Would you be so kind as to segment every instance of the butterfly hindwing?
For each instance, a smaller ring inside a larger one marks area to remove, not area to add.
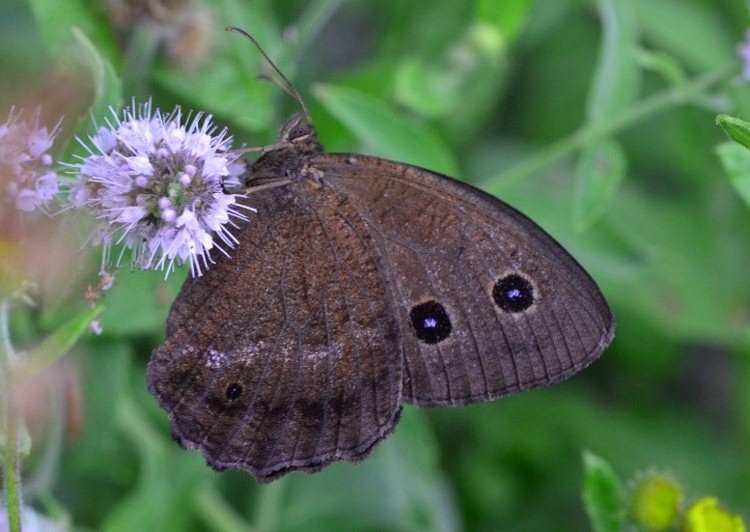
[[[333,154],[317,156],[311,163],[323,176],[322,181],[345,197],[368,223],[373,238],[380,247],[404,335],[404,401],[423,406],[459,405],[484,400],[564,380],[596,359],[612,339],[615,324],[613,316],[594,281],[556,241],[525,216],[495,198],[448,177],[418,168],[366,156]]]

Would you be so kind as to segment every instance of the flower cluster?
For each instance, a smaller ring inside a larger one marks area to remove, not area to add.
[[[54,158],[48,153],[53,144],[58,128],[54,127],[51,131],[46,127],[40,127],[38,110],[30,121],[19,121],[20,113],[11,110],[8,120],[0,126],[0,174],[2,178],[0,194],[0,203],[11,202],[21,211],[32,211],[38,208],[42,208],[58,193],[58,175],[52,167]]]
[[[193,276],[199,276],[211,261],[210,251],[215,247],[224,253],[238,242],[227,227],[234,226],[231,219],[248,220],[241,210],[253,210],[237,202],[239,194],[224,192],[240,185],[240,177],[246,169],[237,152],[231,151],[232,137],[224,130],[217,132],[211,116],[201,113],[186,117],[183,125],[182,110],[178,107],[169,115],[163,115],[158,109],[152,111],[151,101],[139,106],[133,105],[123,111],[121,119],[113,110],[114,119],[89,138],[89,143],[81,142],[90,153],[73,166],[79,176],[68,192],[71,207],[91,210],[99,222],[93,241],[104,246],[104,263],[109,260],[111,245],[120,243],[133,250],[133,263],[145,269],[166,269],[167,276],[174,268],[175,263],[189,262]]]

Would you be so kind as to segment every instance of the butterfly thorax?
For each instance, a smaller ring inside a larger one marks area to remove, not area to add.
[[[302,175],[305,164],[308,159],[323,152],[323,148],[317,141],[317,135],[313,126],[302,119],[301,115],[295,115],[283,125],[280,131],[278,142],[263,149],[263,154],[252,166],[245,184],[252,188],[279,180],[285,181],[299,179]]]

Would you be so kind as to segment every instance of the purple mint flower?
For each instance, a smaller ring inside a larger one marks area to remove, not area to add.
[[[7,121],[0,126],[0,176],[2,176],[2,190],[0,190],[0,204],[13,202],[18,210],[27,211],[43,208],[58,192],[58,174],[52,169],[53,157],[46,152],[51,149],[60,124],[51,130],[39,125],[39,110],[35,113],[33,118],[27,121],[20,121],[21,113],[11,110]]]
[[[112,245],[121,244],[133,250],[133,263],[144,269],[165,269],[167,276],[178,264],[189,262],[193,276],[200,276],[211,261],[210,252],[215,247],[225,254],[238,243],[228,227],[236,227],[232,219],[247,221],[248,217],[240,210],[254,210],[236,201],[242,195],[225,193],[225,189],[239,182],[246,165],[239,158],[240,154],[231,150],[232,138],[225,129],[217,132],[211,116],[200,112],[183,118],[180,106],[167,116],[153,109],[150,101],[137,107],[134,103],[122,112],[121,118],[112,110],[114,120],[103,127],[85,143],[79,140],[89,153],[73,166],[78,176],[69,191],[69,203],[74,208],[90,210],[99,222],[92,238],[94,244],[102,243],[104,250],[103,263],[108,262]]]
[[[743,62],[743,76],[745,80],[750,81],[750,30],[748,30],[745,35],[745,41],[741,42],[737,47],[737,52]]]

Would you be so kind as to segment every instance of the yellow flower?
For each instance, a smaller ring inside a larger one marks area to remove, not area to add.
[[[684,528],[685,532],[745,532],[746,528],[743,519],[738,515],[732,514],[728,512],[719,505],[719,501],[715,498],[709,497],[704,497],[699,499],[688,508],[685,518]]]

